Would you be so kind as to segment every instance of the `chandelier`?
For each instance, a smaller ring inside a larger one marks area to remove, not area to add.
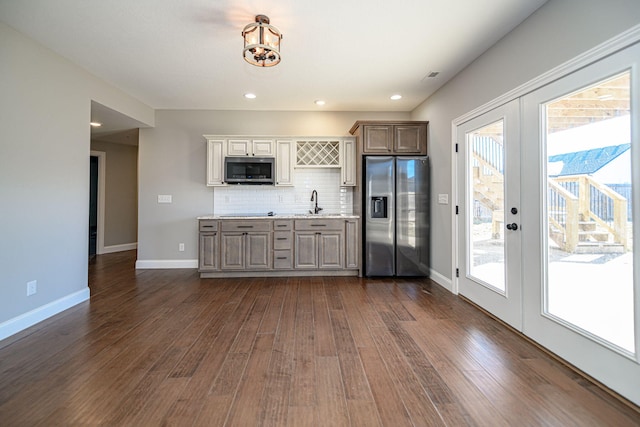
[[[278,64],[281,60],[280,49],[280,42],[282,38],[281,32],[275,27],[271,25],[268,17],[264,15],[257,15],[255,18],[255,23],[249,24],[245,27],[242,33],[244,40],[243,58],[250,64],[261,67],[270,67]]]

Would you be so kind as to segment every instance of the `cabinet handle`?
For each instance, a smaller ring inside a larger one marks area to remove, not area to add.
[[[328,225],[324,224],[311,224],[312,227],[325,227]]]
[[[248,229],[255,227],[253,226],[244,225],[239,225],[236,227],[240,229],[241,228],[245,229],[250,228]]]
[[[276,259],[282,260],[287,259],[287,257],[276,257]]]
[[[288,238],[276,238],[276,240],[288,240]]]
[[[213,228],[213,225],[203,225],[202,228]]]

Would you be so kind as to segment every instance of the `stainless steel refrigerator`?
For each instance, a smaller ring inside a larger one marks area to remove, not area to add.
[[[364,161],[364,177],[363,206],[365,213],[364,236],[364,259],[366,276],[428,276],[429,272],[429,162],[427,156],[365,156]]]

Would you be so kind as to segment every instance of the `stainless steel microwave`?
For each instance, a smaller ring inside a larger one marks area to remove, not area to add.
[[[273,185],[275,178],[275,158],[271,157],[226,157],[224,164],[225,183],[230,184],[252,184]]]

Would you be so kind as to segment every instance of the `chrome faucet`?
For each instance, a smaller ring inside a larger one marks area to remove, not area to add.
[[[312,191],[311,200],[313,202],[315,201],[314,211],[309,210],[309,213],[316,214],[317,214],[324,208],[318,207],[318,195],[316,190],[315,189]]]

